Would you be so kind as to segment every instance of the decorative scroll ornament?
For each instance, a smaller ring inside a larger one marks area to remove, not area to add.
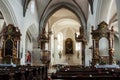
[[[80,27],[79,30],[80,35],[77,35],[75,32],[75,40],[78,42],[82,42],[86,44],[87,44],[87,41],[85,37],[84,36],[84,31],[82,27]]]
[[[45,29],[42,30],[44,31],[40,34],[39,35],[38,40],[39,46],[42,48],[40,49],[45,49],[45,43],[49,42],[49,37],[50,36],[46,35]]]
[[[1,37],[2,35],[4,39],[10,38],[10,36],[13,40],[13,38],[17,40],[21,40],[20,39],[21,34],[19,29],[17,28],[19,27],[15,27],[11,24],[10,24],[6,27],[5,27],[1,33]]]

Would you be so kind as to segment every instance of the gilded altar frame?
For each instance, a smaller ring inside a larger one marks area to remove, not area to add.
[[[93,25],[91,30],[92,40],[92,55],[93,53],[92,60],[92,65],[96,65],[97,63],[99,64],[103,63],[101,62],[106,60],[107,61],[108,61],[108,64],[112,64],[113,63],[114,49],[114,43],[113,45],[114,41],[114,31],[112,26],[111,29],[108,29],[108,24],[107,23],[103,21],[104,22],[101,22],[98,26],[96,30],[94,30]],[[109,57],[108,55],[108,60],[105,59],[104,56],[100,56],[99,49],[99,40],[104,37],[105,37],[108,41],[108,53]]]
[[[19,53],[20,49],[20,38],[21,34],[19,29],[18,28],[18,27],[13,26],[15,25],[10,24],[9,25],[4,27],[2,31],[0,36],[2,41],[1,45],[2,43],[1,52],[1,58],[0,63],[5,64],[3,63],[7,64],[5,63],[9,64],[13,63],[16,64],[20,64],[20,51]]]

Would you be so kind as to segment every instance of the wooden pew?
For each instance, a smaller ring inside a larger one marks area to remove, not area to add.
[[[72,67],[65,67],[63,68],[62,68],[57,71],[55,72],[57,73],[52,73],[51,76],[52,79],[67,79],[71,80],[75,79],[80,80],[78,79],[83,80],[115,80],[115,78],[119,78],[120,76],[119,77],[120,73],[120,69],[106,69],[100,68],[102,69],[92,68],[86,68]]]
[[[10,66],[0,66],[0,80],[46,80],[47,78],[47,67],[45,66],[18,66],[14,67]]]

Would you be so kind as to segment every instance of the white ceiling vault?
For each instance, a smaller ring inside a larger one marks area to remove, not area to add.
[[[88,14],[88,6],[89,8],[88,4],[88,0],[36,0],[36,4],[38,8],[38,11],[39,17],[46,13],[47,13],[48,9],[49,9],[56,4],[62,3],[65,5],[67,5],[63,3],[67,3],[68,3],[75,6],[80,8],[81,9],[83,14],[84,14],[84,15],[87,20]],[[46,9],[46,10],[45,11],[45,9]]]
[[[23,16],[27,10],[26,10],[30,1],[35,1],[35,7],[37,8],[37,12],[39,20],[39,33],[42,32],[41,29],[42,31],[44,26],[45,28],[47,24],[50,24],[51,27],[57,23],[58,22],[63,23],[61,24],[68,22],[69,21],[66,21],[67,20],[72,21],[68,23],[70,24],[66,26],[68,26],[72,25],[71,23],[75,21],[79,23],[79,26],[83,27],[85,32],[85,36],[87,37],[87,31],[91,25],[91,23],[96,24],[94,25],[99,25],[97,24],[104,20],[106,22],[110,22],[110,24],[117,19],[115,18],[117,14],[116,13],[116,8],[115,1],[113,0],[107,1],[109,0],[101,0],[101,4],[100,5],[99,0],[98,1],[92,0],[23,0]],[[91,19],[89,15],[91,15],[95,16],[95,20],[93,16],[90,24],[89,26],[88,21],[89,17]],[[97,6],[93,5],[93,3],[94,5],[96,1]],[[63,21],[61,20],[65,20],[65,21],[65,22]],[[57,25],[59,25],[58,23]],[[111,11],[112,10],[114,11]],[[57,28],[58,30],[58,27]]]
[[[61,19],[72,19],[78,22],[81,26],[85,28],[84,30],[87,30],[87,24],[88,18],[91,19],[91,18],[96,21],[91,22],[93,21],[89,22],[93,24],[99,20],[99,21],[107,19],[106,20],[111,23],[114,21],[116,21],[117,14],[116,13],[116,7],[115,9],[116,5],[115,0],[109,0],[111,1],[105,0],[101,0],[102,2],[100,6],[101,10],[100,11],[98,7],[95,7],[95,4],[98,5],[100,0],[19,0],[15,2],[11,0],[12,1],[8,0],[0,0],[1,4],[0,6],[3,5],[2,2],[8,2],[6,3],[10,5],[11,9],[8,9],[12,11],[10,12],[13,17],[11,18],[15,18],[13,22],[10,22],[11,17],[7,17],[5,14],[9,12],[5,12],[5,8],[2,12],[4,11],[4,15],[3,15],[8,22],[9,20],[9,23],[11,23],[15,22],[17,24],[18,22],[21,26],[22,21],[21,18],[18,17],[22,15],[19,15],[18,16],[18,11],[19,13],[20,14],[22,14],[22,10],[24,11],[22,16],[24,15],[28,15],[26,13],[26,11],[30,12],[26,9],[28,9],[28,5],[31,1],[35,1],[35,6],[37,9],[37,16],[39,19],[39,25],[40,29],[38,30],[42,30],[42,27],[45,27],[47,23],[51,17],[52,15],[54,19],[53,21],[52,19],[51,25],[55,23],[55,22],[60,20]],[[23,9],[22,8],[22,7],[20,7],[21,11],[21,13],[19,11],[20,11],[20,10],[16,11],[15,5],[18,1],[19,5],[19,6],[23,4],[23,8]],[[94,7],[94,12],[93,16],[90,18],[89,14],[93,11],[92,7],[93,9]],[[108,11],[106,15],[104,14],[107,9]],[[27,17],[28,16],[23,16],[25,17],[23,19]],[[91,12],[90,9],[90,5],[91,6]],[[99,15],[97,17],[97,14],[101,14]],[[92,5],[94,2],[94,6]],[[11,4],[14,3],[14,5]],[[95,18],[95,19],[92,18],[96,17]],[[88,31],[84,32],[87,33],[87,32]],[[113,6],[111,7],[108,6]],[[20,19],[21,20],[21,21],[20,23]],[[96,12],[95,10],[96,8]],[[1,9],[2,11],[2,8]],[[12,14],[13,13],[15,14]],[[8,18],[10,19],[7,19]],[[23,24],[22,25],[23,27]],[[90,25],[91,27],[91,24]]]
[[[75,33],[76,30],[78,32],[80,26],[81,28],[81,26],[77,17],[75,14],[67,9],[63,8],[62,8],[60,9],[53,14],[49,19],[48,22],[51,26],[49,26],[49,29],[54,30],[55,35],[60,32],[64,30],[66,30],[70,29],[71,31],[71,33]]]
[[[65,8],[70,10],[71,11],[77,16],[79,20],[78,20],[84,28],[85,30],[87,27],[87,25],[86,25],[89,13],[88,10],[89,12],[89,2],[91,2],[94,0],[35,0],[35,3],[37,8],[40,25],[39,26],[42,31],[42,27],[46,27],[44,26],[46,25],[48,20],[52,14],[61,8]],[[25,12],[27,8],[27,6],[30,1],[31,0],[23,0],[24,12],[24,16],[25,14]],[[59,15],[59,18],[61,16],[65,14],[64,11],[60,14],[56,15],[57,16]]]
[[[95,26],[96,26],[96,22],[100,23],[101,20],[105,20],[111,24],[115,21],[117,20],[116,5],[116,4],[115,0],[80,0],[17,0],[13,1],[7,0],[0,0],[0,7],[1,11],[5,14],[3,15],[5,19],[6,20],[7,20],[6,22],[10,23],[14,23],[22,29],[24,30],[26,29],[25,27],[27,26],[29,27],[28,23],[29,24],[31,24],[33,22],[37,23],[40,26],[37,26],[36,25],[32,28],[36,29],[34,30],[31,29],[31,33],[35,35],[39,32],[34,32],[38,30],[38,27],[39,27],[39,30],[42,30],[43,26],[44,28],[48,22],[50,22],[50,26],[54,25],[57,22],[59,22],[63,25],[63,24],[63,23],[67,23],[69,22],[69,24],[73,25],[72,21],[73,22],[77,22],[80,24],[77,26],[80,26],[84,28],[85,34],[86,36],[87,32],[87,31],[91,25],[91,24]],[[32,14],[30,11],[30,7],[29,3],[35,1],[35,5],[34,5],[36,9],[37,14],[33,15]],[[4,6],[4,4],[8,5],[10,6]],[[38,21],[36,20],[37,18],[39,19]],[[24,24],[20,24],[23,23],[24,21]],[[101,2],[101,3],[98,2],[102,1]],[[35,20],[32,19],[35,18]],[[68,21],[71,21],[71,24],[70,22]],[[37,28],[34,28],[36,26]],[[105,12],[108,11],[107,13]],[[64,21],[61,20],[66,20]],[[92,15],[91,13],[92,11]],[[24,27],[22,26],[26,26]],[[12,5],[13,4],[15,5]],[[20,5],[17,5],[18,4]],[[109,7],[110,6],[112,7]],[[30,20],[31,19],[33,20]],[[19,25],[18,24],[19,22]],[[64,25],[67,25],[65,24]]]
[[[84,10],[88,10],[87,3],[84,4],[84,8],[87,8],[82,10],[82,7],[79,6],[80,4],[79,2],[79,5],[78,4],[75,0],[75,2],[72,0],[67,1],[69,0],[64,1],[66,0],[59,0],[61,1],[55,0],[50,0],[52,1],[48,4],[50,5],[47,5],[46,10],[42,13],[41,18],[41,20],[40,21],[45,23],[42,25],[42,22],[40,27],[43,27],[45,24],[48,18],[56,11],[61,8],[66,8],[72,11],[72,13],[73,11],[75,15],[76,13],[76,15],[79,19],[82,24],[85,24],[87,20],[88,12]],[[83,0],[81,0],[79,0],[81,1]],[[85,1],[87,0],[84,0]]]

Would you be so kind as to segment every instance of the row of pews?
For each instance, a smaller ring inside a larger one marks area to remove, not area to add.
[[[55,72],[51,74],[51,78],[54,80],[54,79],[57,80],[57,79],[60,80],[58,79],[69,80],[113,80],[118,79],[119,80],[120,78],[120,69],[116,68],[91,68],[87,67],[75,66],[66,66],[61,68]]]
[[[47,76],[48,78],[47,73],[47,66],[14,66],[16,67],[10,66],[0,66],[0,80],[47,80]]]

